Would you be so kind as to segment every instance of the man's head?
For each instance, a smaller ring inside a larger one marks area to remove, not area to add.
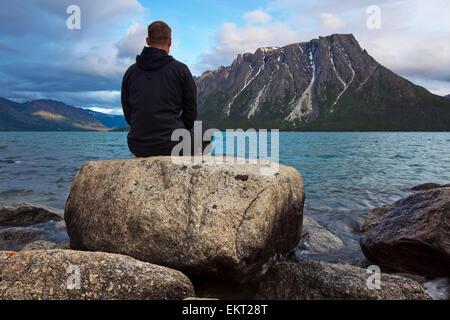
[[[159,21],[155,21],[148,26],[148,36],[146,40],[148,46],[160,49],[165,51],[169,53],[171,45],[171,29],[165,22]]]

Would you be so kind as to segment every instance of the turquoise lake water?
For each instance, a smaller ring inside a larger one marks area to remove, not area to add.
[[[359,229],[367,211],[375,207],[398,200],[412,193],[408,190],[413,186],[427,182],[450,183],[450,133],[338,133],[280,132],[280,163],[297,168],[303,176],[306,194],[305,214],[312,216],[329,230],[334,232],[346,241],[358,241]],[[75,174],[82,164],[88,161],[131,157],[126,142],[126,132],[0,132],[0,206],[24,201],[59,209],[63,209]]]

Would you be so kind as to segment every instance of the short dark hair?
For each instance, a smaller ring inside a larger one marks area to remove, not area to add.
[[[155,21],[148,26],[148,36],[150,44],[160,45],[164,45],[168,43],[171,38],[171,29],[165,22],[161,21]]]

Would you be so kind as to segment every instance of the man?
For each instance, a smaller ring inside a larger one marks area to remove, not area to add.
[[[172,132],[177,129],[183,129],[192,130],[197,116],[196,85],[190,71],[186,65],[174,59],[169,53],[171,45],[171,29],[165,22],[157,21],[149,25],[148,30],[147,45],[137,57],[136,62],[126,72],[123,79],[121,100],[126,121],[130,126],[130,131],[128,135],[128,143],[130,151],[137,157],[147,157],[161,155],[171,155],[172,148],[179,143],[171,141]]]

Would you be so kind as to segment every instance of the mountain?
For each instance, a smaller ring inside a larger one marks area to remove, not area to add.
[[[105,131],[110,130],[88,112],[82,109],[67,105],[61,102],[50,100],[37,100],[21,104],[12,101],[4,98],[0,98],[0,131],[93,131]]]
[[[112,131],[119,132],[128,132],[130,131],[130,127],[128,126],[120,128],[119,128]]]
[[[198,89],[198,109],[200,118],[219,128],[279,128],[283,130],[316,130],[339,131],[343,130],[376,131],[450,131],[450,101],[432,94],[426,90],[397,75],[377,62],[359,44],[353,35],[335,34],[306,42],[288,45],[284,47],[258,48],[255,53],[239,54],[230,66],[203,73],[196,81]]]
[[[450,99],[450,95],[445,95],[447,96],[443,96],[445,97],[443,98]]]
[[[97,119],[105,126],[112,129],[117,129],[126,127],[128,125],[123,115],[116,115],[106,114],[99,112],[94,111],[89,109],[84,109]]]

